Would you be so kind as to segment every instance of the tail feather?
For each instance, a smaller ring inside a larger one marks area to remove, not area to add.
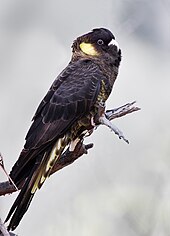
[[[38,163],[36,163],[30,174],[20,192],[18,196],[12,206],[6,218],[5,222],[6,222],[11,218],[10,222],[8,226],[8,230],[14,230],[19,224],[22,218],[26,212],[28,208],[35,193],[36,192],[32,193],[32,191],[31,193],[32,187],[39,171],[39,168]]]
[[[36,153],[35,150],[29,150],[23,149],[17,161],[12,168],[11,173],[10,171],[10,176],[14,182],[17,186],[18,187],[27,179],[30,174],[30,170],[31,170],[35,163],[36,159],[34,158],[33,157],[41,155]]]
[[[14,230],[19,224],[22,218],[28,209],[29,206],[37,189],[40,189],[46,179],[50,174],[50,172],[54,165],[68,143],[68,139],[67,136],[63,136],[65,137],[58,139],[51,151],[48,151],[43,154],[38,156],[36,161],[33,166],[32,169],[19,194],[12,206],[6,218],[5,222],[6,222],[11,218],[8,228],[8,230]]]

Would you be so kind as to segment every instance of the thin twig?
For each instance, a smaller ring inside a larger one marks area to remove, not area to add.
[[[4,172],[7,177],[9,181],[10,183],[11,181],[11,183],[14,187],[17,192],[18,190],[18,188],[17,187],[7,172],[5,168],[2,154],[0,152],[0,166]]]
[[[136,111],[139,111],[141,108],[134,106],[133,106],[136,102],[137,101],[132,101],[134,102],[128,103],[120,107],[114,109],[108,110],[106,110],[106,116],[109,120],[113,120],[113,119],[121,117]]]
[[[0,236],[10,236],[10,234],[7,230],[0,217]]]

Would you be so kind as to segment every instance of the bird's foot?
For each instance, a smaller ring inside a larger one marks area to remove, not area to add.
[[[119,139],[123,139],[125,142],[129,144],[129,142],[124,136],[122,131],[120,130],[113,124],[107,119],[105,115],[104,115],[100,117],[99,116],[99,120],[100,124],[106,125],[108,127],[117,135],[118,135]]]

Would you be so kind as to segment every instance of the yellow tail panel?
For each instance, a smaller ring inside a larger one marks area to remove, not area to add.
[[[41,165],[38,169],[37,177],[32,188],[31,193],[34,194],[38,188],[39,189],[40,189],[45,180],[49,177],[51,171],[57,160],[60,156],[62,153],[64,149],[68,144],[69,140],[68,135],[65,135],[65,136],[57,140],[50,153],[47,157],[47,153],[44,154],[42,162],[39,164]]]

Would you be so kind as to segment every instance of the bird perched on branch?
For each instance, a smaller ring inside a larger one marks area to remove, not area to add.
[[[70,62],[66,68],[59,75],[53,83],[51,87],[39,106],[33,118],[33,122],[26,136],[26,143],[17,161],[10,172],[10,176],[17,187],[23,182],[23,187],[11,208],[6,219],[6,223],[10,219],[8,229],[13,230],[17,227],[28,208],[33,197],[36,191],[40,189],[46,179],[50,174],[53,167],[62,154],[66,147],[69,147],[69,152],[73,151],[79,141],[91,130],[100,123],[105,124],[114,130],[119,137],[127,141],[119,130],[114,128],[108,120],[104,113],[105,109],[105,103],[112,90],[112,88],[118,74],[118,70],[121,59],[121,52],[113,34],[108,30],[104,28],[97,28],[86,34],[79,37],[73,42],[72,49],[72,57]]]

